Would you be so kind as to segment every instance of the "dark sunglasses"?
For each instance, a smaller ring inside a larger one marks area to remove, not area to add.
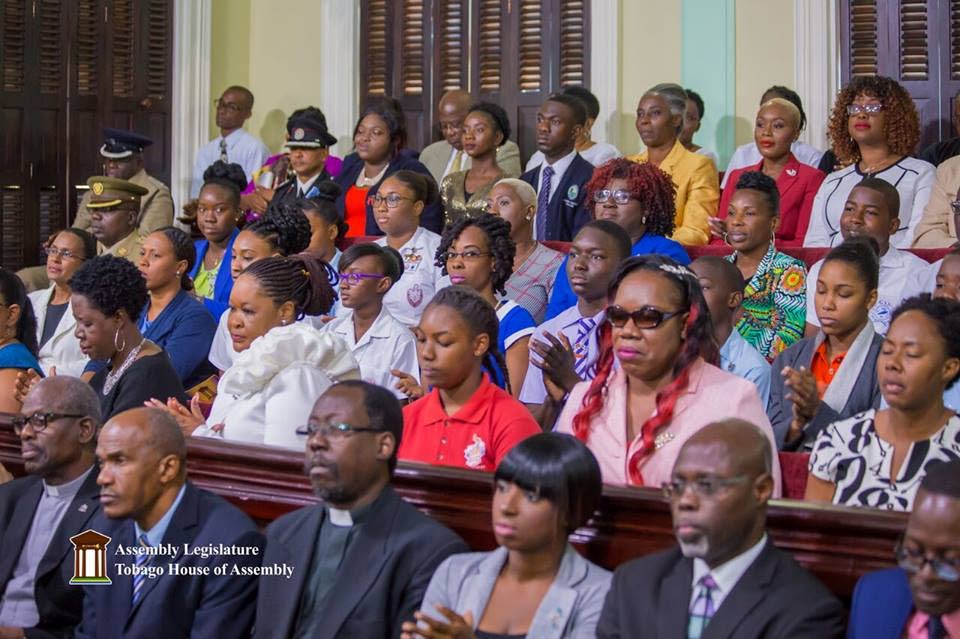
[[[606,308],[606,320],[615,327],[620,328],[625,326],[629,319],[640,329],[654,329],[671,318],[684,313],[688,309],[682,309],[671,312],[665,312],[651,306],[645,306],[631,312],[616,305]]]

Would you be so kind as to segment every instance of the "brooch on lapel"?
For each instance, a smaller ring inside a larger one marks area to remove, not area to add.
[[[558,607],[550,614],[549,621],[553,630],[560,630],[560,623],[563,617],[563,612],[562,608]]]
[[[572,200],[576,199],[579,192],[579,187],[575,184],[570,186],[567,192],[567,199]]]
[[[88,504],[84,503],[79,506],[78,511],[81,513],[86,513],[88,509]]]
[[[655,449],[659,449],[675,438],[675,434],[671,432],[660,432],[655,438]]]

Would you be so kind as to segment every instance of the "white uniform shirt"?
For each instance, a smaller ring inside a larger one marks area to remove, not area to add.
[[[232,132],[223,139],[219,136],[210,141],[199,149],[196,156],[193,172],[193,179],[190,194],[190,198],[197,198],[203,183],[203,173],[212,164],[221,159],[220,141],[225,138],[227,145],[227,161],[241,165],[249,181],[254,172],[262,167],[270,153],[263,142],[241,128]]]
[[[411,330],[396,320],[384,307],[372,324],[360,339],[356,342],[353,320],[353,310],[349,309],[325,326],[324,330],[332,333],[344,340],[351,349],[360,367],[361,376],[364,381],[383,387],[393,392],[401,400],[407,399],[406,395],[394,387],[398,379],[391,374],[391,369],[398,369],[412,376],[419,381],[420,373],[417,356],[415,339]]]
[[[439,289],[449,285],[449,278],[442,275],[442,269],[433,263],[441,240],[440,235],[419,226],[412,238],[398,250],[404,261],[404,271],[401,277],[390,289],[384,298],[383,305],[397,321],[410,328],[418,324],[424,309]],[[381,246],[387,246],[387,237],[381,237],[374,242]]]
[[[915,229],[919,224],[929,199],[936,175],[936,168],[927,162],[914,158],[906,157],[884,170],[872,175],[893,184],[900,196],[899,230],[890,237],[891,246],[906,249],[911,246]],[[850,193],[864,178],[857,165],[853,164],[826,176],[816,195],[812,206],[809,225],[803,243],[803,247],[831,247],[840,244],[843,240],[840,230],[840,218]]]
[[[926,261],[906,251],[902,251],[891,246],[880,259],[878,299],[868,315],[874,324],[875,331],[882,336],[886,333],[894,310],[906,298],[926,291],[925,286],[930,266]],[[820,326],[816,313],[815,297],[819,272],[823,263],[822,259],[812,266],[807,277],[807,322],[815,326]]]

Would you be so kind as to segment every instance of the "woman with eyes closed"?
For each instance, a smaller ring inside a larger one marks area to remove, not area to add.
[[[944,391],[955,384],[960,373],[960,303],[945,299],[932,299],[928,293],[906,300],[895,312],[876,363],[879,387],[887,406],[879,410],[872,408],[845,420],[832,423],[817,436],[810,459],[806,499],[844,505],[910,511],[918,488],[930,465],[960,459],[960,417],[942,403]]]
[[[743,338],[770,361],[786,348],[798,341],[803,335],[806,311],[806,267],[802,261],[777,250],[774,240],[775,231],[780,222],[778,189],[773,179],[760,172],[742,173],[737,181],[725,225],[725,241],[736,250],[727,258],[737,266],[747,283],[743,298],[743,312],[735,327]]]
[[[55,236],[47,250],[46,274],[52,284],[50,288],[32,292],[29,296],[37,319],[38,360],[45,374],[60,374],[80,377],[89,359],[81,352],[79,342],[74,335],[75,321],[72,313],[70,279],[80,266],[87,260],[96,256],[96,239],[86,231],[74,228],[66,228]]]
[[[529,312],[514,301],[496,298],[505,294],[504,286],[512,271],[515,248],[510,237],[510,225],[501,218],[487,213],[476,218],[466,218],[446,229],[437,250],[436,265],[442,267],[453,285],[464,285],[478,292],[496,312],[499,323],[498,350],[504,354],[510,383],[508,389],[514,397],[518,397],[526,374],[529,361],[529,340],[537,325]]]
[[[421,612],[416,614],[417,622],[404,622],[402,638],[515,639],[523,637],[542,639],[593,638],[605,597],[610,585],[611,574],[581,557],[568,541],[568,535],[586,523],[599,504],[602,490],[600,467],[589,449],[570,435],[543,432],[519,443],[503,458],[494,475],[494,489],[491,507],[494,533],[499,547],[495,551],[452,555],[437,568],[424,595]]]
[[[781,97],[775,97],[761,105],[756,117],[754,135],[756,146],[762,158],[758,164],[733,170],[726,178],[717,216],[710,219],[711,230],[716,239],[714,243],[722,242],[727,231],[725,220],[728,215],[730,202],[737,189],[737,182],[744,173],[755,171],[761,172],[774,180],[780,197],[779,215],[780,220],[776,230],[776,239],[778,246],[801,246],[806,233],[814,198],[825,176],[823,172],[799,161],[792,153],[791,146],[800,134],[802,117],[799,109],[791,102]]]
[[[920,136],[919,117],[913,100],[907,90],[893,79],[881,76],[859,76],[838,93],[829,122],[828,133],[839,164],[838,169],[826,176],[813,202],[808,229],[803,242],[804,247],[835,246],[843,241],[840,231],[840,218],[851,191],[864,177],[877,177],[895,186],[900,196],[899,227],[890,237],[890,245],[904,250],[910,247],[935,183],[936,169],[932,164],[912,157]]]
[[[238,235],[232,246],[230,268],[233,281],[249,266],[259,260],[268,257],[295,255],[306,250],[311,235],[309,222],[295,205],[272,208],[264,215],[246,226]],[[219,371],[225,371],[234,363],[238,354],[233,345],[230,337],[228,313],[224,313],[220,318],[216,333],[210,346],[208,359]],[[319,329],[322,325],[322,321],[309,322]],[[333,279],[331,285],[337,280]]]
[[[240,194],[246,185],[246,176],[242,167],[237,164],[227,164],[219,160],[204,171],[204,183],[198,198],[196,223],[203,238],[195,242],[197,262],[188,274],[194,283],[194,293],[202,299],[216,319],[226,310],[233,281],[229,262],[233,243],[239,233],[237,226],[242,214],[240,207]]]
[[[463,150],[471,159],[470,169],[449,174],[442,179],[440,192],[445,214],[445,226],[458,222],[465,217],[474,217],[487,211],[487,199],[493,184],[504,176],[503,170],[498,166],[496,158],[498,149],[508,140],[510,132],[509,118],[503,108],[496,104],[482,102],[472,106],[464,121],[462,129]]]
[[[876,364],[883,338],[875,330],[868,313],[876,302],[879,272],[876,241],[860,237],[848,240],[828,253],[818,274],[815,292],[816,312],[821,325],[816,335],[801,340],[781,353],[772,363],[770,396],[767,410],[780,447],[785,450],[809,449],[822,430],[830,424],[878,406],[880,399]]]
[[[718,354],[708,310],[695,274],[668,258],[654,255],[628,258],[609,282],[606,321],[599,330],[600,351],[594,379],[575,385],[557,422],[556,431],[573,434],[590,448],[599,461],[605,483],[617,485],[654,486],[670,480],[673,464],[683,443],[695,432],[712,422],[730,417],[742,418],[760,427],[769,437],[774,463],[775,491],[780,491],[780,473],[773,433],[754,384],[717,368]]]
[[[269,257],[256,261],[244,270],[236,280],[231,294],[228,324],[233,345],[239,354],[235,362],[219,379],[216,396],[207,419],[201,414],[197,395],[188,407],[174,399],[166,403],[154,401],[147,404],[168,410],[178,422],[184,434],[303,450],[307,437],[296,432],[296,425],[306,423],[314,402],[329,386],[342,379],[359,379],[359,366],[345,342],[334,335],[318,331],[308,324],[296,321],[305,314],[317,315],[328,311],[334,299],[334,293],[329,283],[329,266],[317,259],[302,254],[290,257]]]

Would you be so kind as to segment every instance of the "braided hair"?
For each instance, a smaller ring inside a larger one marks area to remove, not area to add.
[[[491,279],[491,284],[494,292],[502,295],[506,294],[505,285],[513,271],[513,263],[516,252],[515,244],[510,235],[511,229],[509,222],[498,216],[488,213],[484,213],[474,218],[464,218],[446,227],[443,233],[435,258],[435,265],[443,269],[443,274],[447,275],[445,255],[449,252],[452,245],[465,229],[471,226],[477,227],[486,235],[489,249],[494,261],[494,267]]]
[[[172,226],[167,226],[159,229],[155,232],[163,234],[167,239],[173,248],[174,256],[176,261],[187,261],[186,269],[182,272],[180,284],[182,289],[189,292],[194,289],[193,282],[189,274],[192,270],[196,262],[197,257],[194,243],[190,236],[180,229]]]
[[[250,275],[259,282],[262,291],[278,306],[290,301],[294,304],[296,319],[301,319],[306,315],[316,316],[328,313],[336,300],[336,295],[330,281],[336,281],[336,273],[329,264],[304,252],[293,256],[271,256],[252,263],[240,275]]]
[[[499,320],[494,309],[479,293],[468,287],[460,285],[455,285],[444,288],[437,292],[427,307],[436,306],[445,306],[457,312],[470,329],[472,338],[485,333],[489,339],[489,347],[482,357],[482,364],[489,372],[498,371],[502,373],[505,390],[510,388],[509,376],[504,356],[499,350]],[[491,373],[491,380],[495,377]]]
[[[203,173],[203,188],[211,184],[220,186],[228,192],[232,206],[239,207],[241,194],[247,185],[247,178],[243,167],[235,163],[228,163],[218,160],[209,166]]]
[[[248,225],[243,229],[254,234],[268,242],[273,250],[283,256],[293,255],[302,252],[309,246],[311,238],[311,230],[309,222],[298,204],[289,203],[275,207]]]
[[[685,267],[665,256],[652,254],[632,257],[625,261],[614,275],[608,287],[608,299],[612,302],[621,284],[629,274],[641,270],[655,273],[669,281],[682,298],[680,308],[689,309],[685,326],[686,335],[673,367],[673,379],[655,396],[656,412],[641,425],[642,443],[627,462],[631,483],[643,485],[643,478],[638,466],[654,451],[656,435],[671,422],[677,401],[689,385],[690,370],[699,358],[715,365],[719,359],[718,347],[714,339],[712,324],[704,297],[696,276]],[[611,324],[605,321],[600,328],[598,338],[600,351],[595,376],[584,396],[580,411],[574,417],[573,430],[576,437],[585,442],[589,436],[591,420],[604,406],[607,380],[613,370],[614,362]]]
[[[37,321],[32,304],[27,294],[24,284],[16,274],[0,266],[0,292],[6,305],[17,305],[20,309],[20,314],[17,322],[15,338],[29,350],[35,358],[39,350],[37,336]]]

